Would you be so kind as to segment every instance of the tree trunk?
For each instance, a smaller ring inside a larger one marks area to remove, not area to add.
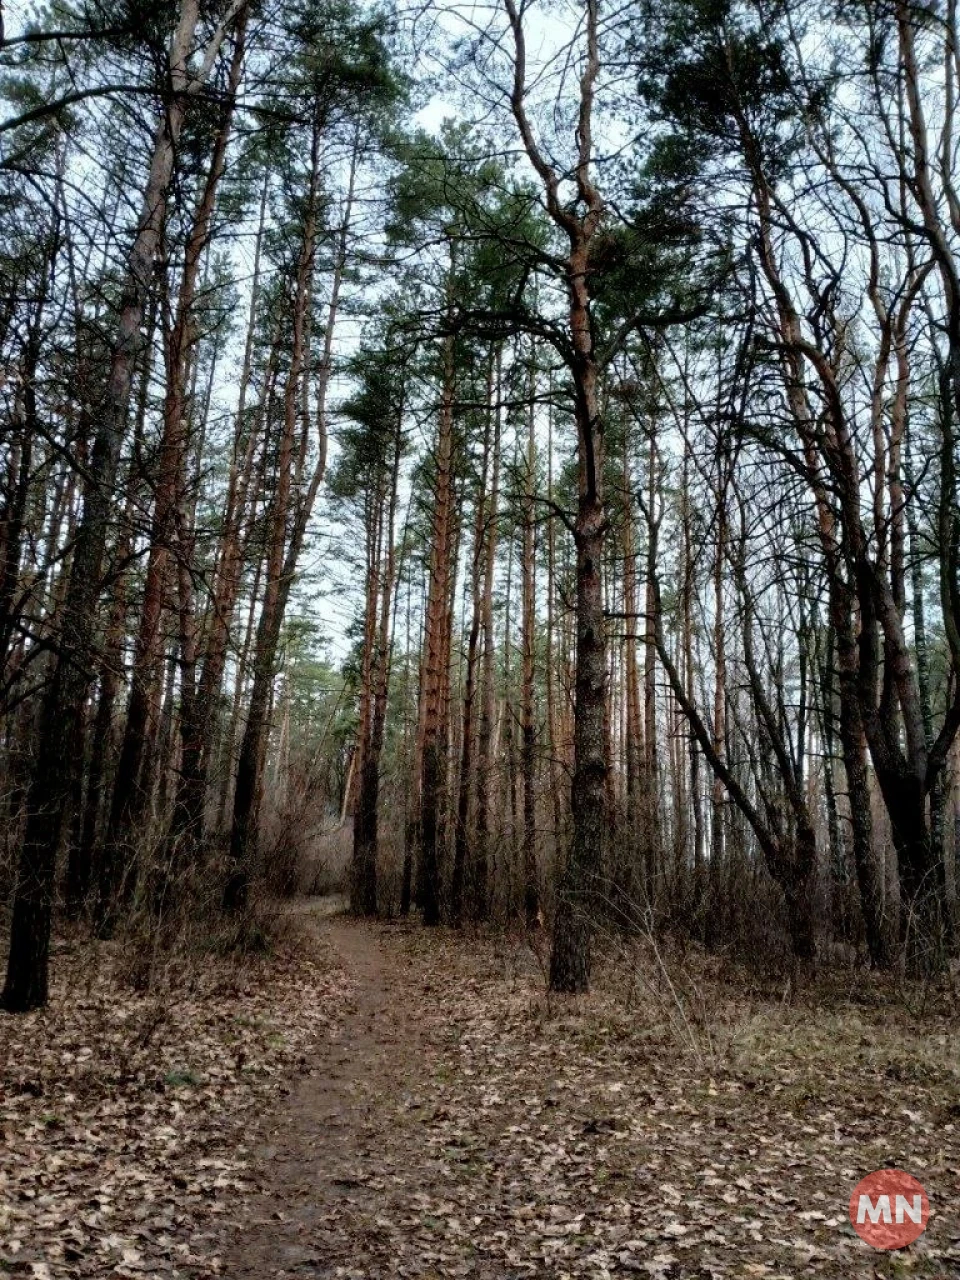
[[[251,378],[254,332],[260,293],[261,258],[269,181],[266,175],[262,187],[252,278],[250,304],[234,434],[234,450],[227,493],[219,552],[217,561],[195,709],[199,736],[196,771],[181,778],[176,801],[184,824],[203,832],[208,787],[218,731],[217,703],[226,667],[230,632],[244,574],[245,524],[253,523],[249,509],[255,502],[253,480],[258,447],[275,376],[277,342],[273,342],[267,364],[264,393],[244,442],[246,400]]]
[[[285,610],[314,502],[325,472],[327,443],[326,401],[332,365],[332,349],[342,281],[346,266],[360,139],[354,139],[343,218],[339,233],[318,381],[316,414],[319,425],[319,453],[309,482],[291,513],[294,470],[301,472],[309,439],[303,430],[299,438],[300,457],[294,457],[299,400],[308,354],[306,349],[307,307],[311,296],[320,180],[320,119],[316,119],[313,132],[309,186],[295,291],[292,358],[284,394],[284,428],[281,440],[277,482],[269,525],[264,598],[254,648],[252,689],[236,773],[229,864],[223,899],[225,909],[236,912],[246,908],[256,852],[263,772],[277,654]],[[289,538],[287,532],[288,514],[292,516]]]
[[[597,393],[597,371],[589,309],[587,253],[589,239],[573,246],[570,258],[570,329],[577,357],[577,412],[579,499],[575,526],[577,602],[576,622],[577,636],[574,725],[574,772],[571,792],[572,842],[559,883],[549,981],[554,991],[575,992],[587,990],[590,973],[590,900],[597,872],[603,861],[607,821],[605,798],[606,770],[604,720],[606,693],[606,645],[602,574],[605,521],[602,484],[602,430]]]
[[[637,657],[638,605],[629,425],[624,421],[622,549],[623,557],[623,610],[625,617],[625,629],[623,663],[624,671],[624,755],[626,824],[617,876],[618,891],[624,900],[626,916],[635,919],[643,876],[638,874],[637,860],[643,846],[640,834],[644,800],[642,793],[643,723],[641,715],[640,680]]]
[[[237,767],[234,793],[229,866],[222,903],[227,911],[240,911],[246,908],[256,846],[265,740],[284,606],[290,583],[284,579],[288,517],[292,496],[294,449],[302,371],[305,363],[306,312],[314,263],[319,174],[320,140],[319,122],[314,121],[310,169],[293,304],[293,337],[290,366],[285,384],[283,428],[279,448],[276,485],[269,515],[264,595],[254,648],[252,685]]]
[[[525,477],[521,607],[521,770],[523,793],[523,819],[522,856],[525,918],[528,928],[538,924],[540,914],[538,872],[536,857],[535,773],[536,769],[535,664],[534,655],[535,629],[535,413],[536,369],[531,356],[530,381],[530,399],[528,409]]]
[[[569,306],[570,370],[573,378],[578,444],[578,506],[574,529],[577,557],[577,642],[574,723],[574,772],[572,790],[572,844],[559,881],[550,970],[550,986],[555,991],[578,992],[589,987],[591,930],[585,899],[604,860],[606,767],[604,723],[606,676],[606,644],[602,578],[602,559],[605,525],[602,476],[603,426],[598,397],[598,365],[590,307],[590,245],[604,213],[604,201],[591,180],[593,107],[595,88],[600,69],[598,0],[587,0],[584,28],[584,58],[579,87],[579,107],[575,137],[577,156],[573,174],[581,216],[560,199],[560,177],[536,142],[526,107],[527,83],[525,31],[522,13],[513,0],[504,0],[514,44],[513,77],[509,101],[526,153],[542,184],[548,213],[570,241],[565,276]]]
[[[187,482],[188,438],[184,427],[178,470],[178,488],[172,521],[175,534],[177,603],[180,657],[180,762],[173,808],[166,839],[166,879],[176,878],[194,861],[202,840],[205,802],[208,706],[197,678],[200,642],[194,591],[195,511],[198,476],[191,496]],[[215,142],[207,179],[188,244],[178,307],[177,342],[171,345],[171,382],[166,409],[170,415],[184,415],[187,401],[184,391],[186,370],[193,337],[193,311],[200,260],[209,243],[217,194],[224,169],[245,52],[247,9],[240,16],[228,79],[224,112]],[[210,385],[216,373],[216,350],[211,360]],[[207,411],[199,414],[200,423],[207,423]],[[200,444],[195,455],[201,456]]]
[[[365,495],[366,556],[365,575],[366,592],[360,674],[358,731],[355,747],[356,802],[353,809],[353,848],[350,870],[350,908],[357,915],[375,915],[376,864],[375,851],[377,814],[368,807],[370,791],[365,786],[367,779],[366,763],[371,744],[376,660],[383,551],[383,495],[379,476]],[[344,808],[344,820],[349,812],[349,805]]]
[[[850,592],[838,579],[831,584],[831,611],[836,647],[839,699],[839,730],[850,812],[852,845],[868,952],[872,964],[881,969],[889,967],[892,959],[884,926],[882,880],[873,841],[873,829],[866,740],[861,711],[858,681],[859,665],[858,642],[854,630],[853,603]]]
[[[553,816],[552,842],[554,848],[559,848],[563,837],[563,818],[565,812],[561,731],[557,703],[557,679],[554,662],[556,537],[553,511],[548,515],[546,559],[547,580],[546,586],[545,669],[545,693],[550,775],[550,787]],[[552,504],[554,500],[553,473],[553,407],[551,382],[547,432],[547,500]]]
[[[369,675],[371,695],[369,731],[362,749],[351,875],[351,909],[356,915],[375,916],[377,909],[378,814],[380,779],[380,762],[385,732],[390,663],[391,618],[396,571],[395,524],[403,433],[403,407],[401,403],[395,428],[395,448],[390,472],[385,527],[380,539],[382,560],[372,581],[380,586],[379,597],[374,596],[374,612],[379,608],[375,634],[372,638],[372,661]],[[385,495],[377,494],[378,502]]]
[[[106,784],[115,745],[112,740],[114,710],[123,670],[123,655],[129,599],[129,570],[127,564],[133,545],[133,519],[141,482],[140,461],[146,421],[152,361],[151,357],[157,307],[153,305],[147,328],[145,355],[140,374],[132,455],[129,461],[121,529],[113,554],[116,573],[112,590],[112,604],[100,664],[99,696],[93,726],[85,808],[79,838],[69,852],[66,891],[66,908],[75,919],[87,908],[102,853],[102,824],[107,793]]]
[[[682,522],[683,526],[682,640],[682,647],[685,682],[688,697],[693,701],[695,694],[695,677],[693,635],[693,606],[695,562],[689,491],[689,455],[685,448],[684,459]],[[700,752],[693,734],[687,732],[689,763],[690,803],[693,817],[693,859],[690,903],[692,928],[695,936],[702,937],[705,869],[704,860],[704,829],[700,774]]]
[[[642,829],[644,908],[653,915],[657,902],[661,872],[660,789],[660,771],[657,720],[655,614],[657,606],[654,589],[660,518],[656,515],[658,458],[654,432],[651,426],[648,455],[647,498],[647,543],[645,595],[645,619],[643,694],[644,730]]]
[[[451,333],[443,339],[442,358],[443,380],[435,459],[435,488],[433,508],[433,524],[421,694],[421,734],[422,742],[419,829],[420,851],[420,896],[424,925],[433,926],[440,924],[440,848],[444,781],[446,777],[445,702],[450,650],[449,632],[452,622],[450,603],[454,509],[454,406],[455,388],[454,339]],[[451,240],[447,308],[452,316],[455,261],[454,244]]]
[[[82,759],[83,712],[89,684],[91,652],[96,630],[102,562],[114,503],[114,487],[146,302],[153,285],[153,265],[161,239],[168,191],[185,112],[191,74],[188,68],[198,17],[198,0],[184,0],[169,55],[169,77],[173,92],[156,133],[139,223],[130,254],[120,311],[118,332],[104,398],[100,408],[62,618],[58,656],[42,709],[36,764],[27,800],[27,816],[11,923],[10,954],[1,1005],[11,1011],[25,1011],[47,1003],[49,947],[56,860],[61,841],[65,812],[73,791],[75,763]]]
[[[502,349],[498,346],[495,353],[491,410],[493,423],[491,484],[486,516],[485,549],[481,611],[482,656],[481,667],[481,700],[477,748],[476,843],[475,863],[472,872],[472,907],[476,920],[486,919],[489,911],[491,846],[490,835],[490,810],[496,805],[495,780],[492,752],[496,712],[495,645],[493,603],[493,591],[498,533],[500,471]]]
[[[726,497],[721,473],[717,487],[717,542],[713,567],[713,630],[714,676],[711,734],[711,747],[722,764],[726,759],[726,639],[723,584],[723,568],[726,556]],[[723,913],[727,905],[724,899],[724,877],[727,858],[725,831],[725,791],[719,771],[714,770],[711,792],[710,864],[704,924],[704,940],[707,946],[717,946],[723,934]]]
[[[193,319],[201,259],[209,239],[216,194],[223,171],[233,115],[232,107],[242,67],[246,21],[244,12],[239,23],[228,88],[227,108],[215,141],[204,187],[196,208],[186,247],[174,322],[167,341],[166,390],[142,608],[136,642],[125,730],[117,766],[95,911],[98,933],[108,933],[122,888],[134,874],[133,860],[149,803],[149,745],[159,729],[153,721],[158,705],[164,642],[161,627],[166,592],[176,581],[181,568],[176,562],[178,506],[185,490],[189,439],[188,376],[193,344]]]
[[[471,801],[475,781],[473,773],[476,729],[476,695],[480,665],[480,647],[483,606],[482,584],[485,566],[485,550],[488,546],[487,511],[487,489],[493,429],[493,390],[494,360],[491,352],[487,378],[487,409],[485,417],[481,471],[476,494],[471,579],[471,617],[468,635],[462,715],[461,753],[454,846],[454,855],[450,891],[450,920],[457,926],[463,919],[463,902],[467,869],[474,870],[474,847],[469,826]],[[471,913],[476,915],[475,886],[471,881],[469,888]],[[478,790],[484,790],[482,782]]]

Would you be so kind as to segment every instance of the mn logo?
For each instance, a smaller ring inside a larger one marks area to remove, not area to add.
[[[859,1182],[851,1194],[849,1208],[850,1219],[858,1235],[874,1248],[888,1250],[904,1248],[918,1238],[926,1228],[929,1215],[929,1202],[923,1187],[915,1178],[899,1169],[882,1169],[870,1174]]]

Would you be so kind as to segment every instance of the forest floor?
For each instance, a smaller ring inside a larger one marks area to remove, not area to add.
[[[81,1013],[58,995],[49,1013],[0,1023],[0,1194],[0,1271],[45,1277],[344,1280],[642,1276],[667,1279],[960,1277],[960,1023],[934,1000],[921,1012],[851,976],[808,999],[782,999],[719,977],[701,956],[665,961],[647,948],[606,967],[589,998],[547,999],[542,970],[546,940],[463,938],[401,925],[369,926],[307,912],[301,919],[306,940],[242,978],[228,967],[161,1011],[158,996],[111,1002],[107,977],[89,979]],[[917,1243],[898,1253],[877,1253],[857,1238],[846,1215],[850,1190],[863,1175],[891,1163],[921,1179],[932,1203],[929,1228]]]

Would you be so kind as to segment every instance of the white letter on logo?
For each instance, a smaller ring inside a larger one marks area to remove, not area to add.
[[[906,1197],[898,1194],[896,1198],[896,1223],[903,1224],[906,1215],[913,1222],[919,1224],[922,1220],[922,1199],[920,1195],[915,1195],[913,1199],[913,1206],[911,1207]]]
[[[857,1222],[863,1224],[868,1216],[874,1225],[882,1221],[888,1224],[892,1223],[892,1218],[889,1195],[883,1195],[879,1196],[875,1207],[867,1194],[861,1194],[859,1200]]]

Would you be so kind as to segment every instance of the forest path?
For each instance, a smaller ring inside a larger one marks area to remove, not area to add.
[[[914,1021],[887,1003],[870,1010],[841,997],[835,1008],[745,1000],[701,971],[701,988],[684,966],[673,967],[673,987],[641,955],[602,974],[589,998],[550,1001],[543,990],[544,937],[480,938],[401,925],[366,925],[328,914],[329,903],[306,909],[346,972],[352,992],[348,1013],[307,1054],[312,1074],[297,1081],[276,1115],[265,1118],[252,1174],[258,1190],[234,1217],[221,1220],[227,1236],[212,1275],[228,1280],[551,1279],[601,1280],[636,1274],[655,1280],[890,1280],[904,1276],[951,1280],[960,1275],[960,1135],[956,1100],[959,1071],[950,1049],[960,1041],[955,1019]],[[855,1237],[846,1215],[850,1191],[860,1176],[889,1163],[921,1176],[934,1207],[928,1231],[906,1254],[878,1254]]]
[[[433,975],[402,956],[404,951],[391,944],[389,958],[381,942],[386,930],[336,916],[326,918],[321,904],[318,923],[324,938],[335,949],[355,990],[350,1010],[331,1039],[316,1046],[311,1073],[296,1084],[284,1108],[270,1123],[267,1140],[259,1152],[265,1184],[223,1259],[223,1273],[232,1280],[264,1280],[283,1277],[365,1277],[422,1274],[423,1250],[414,1237],[411,1200],[439,1192],[417,1131],[424,1123],[440,1018],[427,1015],[437,1001]],[[400,925],[392,933],[407,934]]]

